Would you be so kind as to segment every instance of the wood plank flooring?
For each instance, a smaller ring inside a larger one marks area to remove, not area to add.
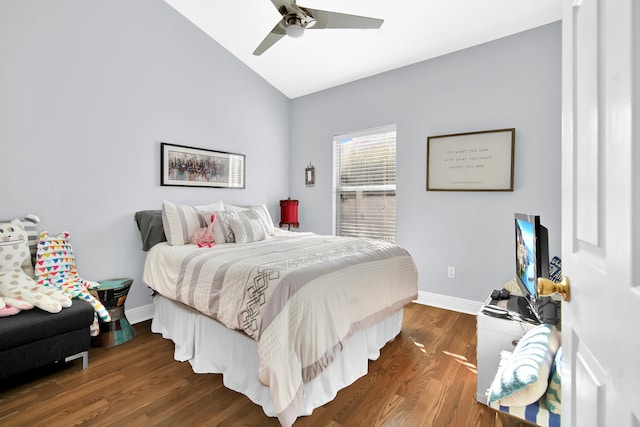
[[[150,332],[150,321],[135,324],[136,338],[113,348],[91,348],[89,358],[89,369],[82,371],[80,360],[45,368],[0,384],[0,426],[69,426],[73,425],[166,426],[279,426],[277,419],[267,417],[260,408],[243,395],[224,388],[220,374],[194,374],[189,364],[173,361],[173,342]],[[369,362],[369,374],[339,392],[334,400],[315,410],[311,416],[299,418],[294,426],[433,426],[476,427],[495,426],[495,412],[475,401],[476,367],[476,321],[474,316],[412,303],[406,307],[402,332],[395,340],[384,347],[378,360]]]

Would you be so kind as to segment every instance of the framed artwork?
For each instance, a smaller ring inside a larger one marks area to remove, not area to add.
[[[245,155],[165,143],[161,144],[161,186],[170,186],[211,187],[222,188],[232,188],[245,189]]]
[[[515,128],[434,136],[427,137],[427,158],[426,191],[513,191],[515,134]]]

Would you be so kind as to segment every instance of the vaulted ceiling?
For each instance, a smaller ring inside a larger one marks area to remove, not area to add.
[[[561,20],[561,2],[557,0],[406,0],[402,1],[380,0],[300,0],[297,6],[384,19],[380,29],[338,29],[306,30],[301,38],[283,37],[260,56],[252,55],[255,49],[282,18],[271,0],[164,0],[289,98],[297,97],[490,41],[556,21]]]

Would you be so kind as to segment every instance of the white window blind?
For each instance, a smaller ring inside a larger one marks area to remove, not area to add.
[[[334,213],[336,234],[342,236],[366,237],[395,242],[396,226],[396,127],[393,125],[334,137],[334,186],[335,194]]]

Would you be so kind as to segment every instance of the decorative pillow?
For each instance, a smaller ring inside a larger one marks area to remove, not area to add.
[[[22,268],[27,275],[34,277],[33,264],[34,266],[37,251],[38,237],[37,225],[40,221],[39,217],[33,214],[26,214],[23,220],[19,220],[24,228],[27,236],[27,242],[29,249],[30,257],[26,258]],[[0,220],[0,223],[10,223],[13,219],[7,220]]]
[[[143,251],[147,251],[156,244],[162,242],[167,241],[164,231],[162,219],[162,210],[146,210],[142,211],[136,212],[134,217],[139,229],[142,241],[142,247]]]
[[[224,205],[222,201],[218,201],[207,205],[203,205],[195,206],[195,208],[202,212],[205,216],[207,216],[207,212],[222,210],[224,211],[225,209]],[[210,213],[208,216],[210,217]]]
[[[207,222],[206,218],[210,216],[213,211],[223,210],[224,206],[222,202],[217,202],[210,205],[200,206],[192,206],[175,204],[168,201],[164,200],[162,210],[162,219],[164,231],[169,245],[182,245],[189,244],[191,236],[199,229],[207,226]]]
[[[251,210],[247,211],[242,211],[238,212],[238,218],[230,218],[229,221],[231,228],[234,234],[236,243],[246,243],[263,240],[266,238],[267,233],[264,227],[263,220],[257,212]]]
[[[560,344],[560,339],[558,331],[552,325],[544,324],[535,327],[528,331],[520,340],[509,359],[505,361],[499,369],[489,389],[488,398],[489,402],[495,402],[505,406],[525,406],[534,402],[544,395],[547,388],[552,362]]]
[[[549,279],[556,283],[560,283],[562,279],[562,275],[561,260],[558,256],[554,256],[549,263]]]
[[[90,328],[90,334],[95,337],[100,331],[97,315],[105,322],[111,322],[111,315],[101,302],[89,292],[89,289],[95,289],[100,287],[100,283],[83,279],[78,274],[77,267],[72,247],[69,239],[70,235],[67,231],[51,237],[47,231],[43,231],[40,235],[37,252],[37,257],[35,269],[38,284],[44,289],[48,288],[59,289],[68,297],[84,300],[90,303],[94,309],[94,321]]]
[[[15,299],[12,304],[19,308],[36,306],[51,313],[61,312],[62,308],[71,306],[71,300],[60,291],[53,289],[45,289],[37,284],[33,277],[28,275],[22,268],[26,259],[30,259],[26,232],[20,220],[16,219],[11,222],[0,224],[0,293],[2,297]]]
[[[214,211],[210,213],[215,215],[214,227],[213,228],[214,239],[216,243],[231,243],[235,242],[235,235],[230,223],[230,219],[238,219],[238,211]],[[208,226],[211,223],[210,214],[206,221]]]
[[[561,376],[562,354],[562,347],[560,347],[555,355],[548,387],[545,399],[548,410],[552,413],[557,414],[561,414]]]
[[[259,214],[262,221],[267,234],[271,236],[275,233],[275,227],[272,220],[271,216],[265,204],[252,205],[244,207],[242,206],[231,205],[224,203],[225,210],[230,211],[239,211],[252,210]]]
[[[224,203],[224,210],[227,211],[240,211],[247,210],[250,209],[246,206],[235,205]]]

